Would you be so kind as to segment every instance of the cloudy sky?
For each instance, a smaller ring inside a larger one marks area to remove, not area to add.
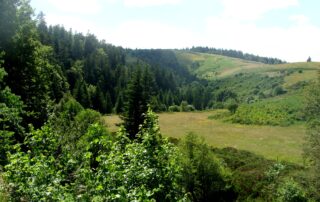
[[[182,48],[196,46],[205,46],[228,49],[234,49],[263,56],[276,57],[291,62],[304,61],[310,56],[315,61],[320,61],[320,6],[320,1],[316,0],[31,0],[31,4],[35,9],[36,13],[43,11],[46,16],[47,24],[59,24],[78,32],[95,34],[100,39],[105,39],[108,43],[129,48]]]

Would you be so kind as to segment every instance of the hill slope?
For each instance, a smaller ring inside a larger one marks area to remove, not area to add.
[[[309,62],[291,63],[279,64],[273,65],[250,61],[241,59],[218,55],[212,54],[194,52],[186,51],[179,51],[179,50],[175,52],[178,60],[180,64],[188,68],[188,69],[199,77],[211,80],[212,79],[217,79],[235,75],[241,73],[254,73],[265,74],[269,76],[276,76],[280,75],[284,73],[292,73],[300,70],[304,71],[302,78],[307,75],[306,79],[315,78],[314,74],[315,70],[320,70],[320,62]]]
[[[204,79],[208,81],[216,94],[220,92],[231,92],[237,95],[236,100],[240,105],[235,115],[228,119],[237,123],[267,125],[279,125],[284,126],[293,124],[297,122],[304,121],[303,109],[304,105],[304,93],[305,89],[310,83],[316,79],[320,70],[320,62],[306,62],[278,64],[271,65],[218,55],[212,54],[202,53],[187,51],[175,51],[176,56],[180,64],[185,67],[200,79]]]

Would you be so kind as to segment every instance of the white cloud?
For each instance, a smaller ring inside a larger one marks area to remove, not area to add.
[[[207,25],[203,43],[209,46],[239,50],[263,56],[276,57],[289,61],[304,61],[310,55],[315,60],[320,61],[320,37],[320,27],[311,24],[309,18],[303,15],[293,15],[288,18],[294,23],[289,26],[279,27],[273,26],[269,27],[263,26],[259,26],[258,20],[271,11],[277,10],[299,5],[298,0],[221,0],[224,9],[220,15],[207,18]]]
[[[158,22],[148,21],[128,21],[118,26],[108,37],[113,43],[117,45],[121,45],[125,47],[134,48],[175,48],[191,46],[194,44],[197,39],[194,33],[193,33],[188,30],[181,29],[170,25]]]
[[[46,20],[48,25],[63,25],[67,30],[71,28],[72,28],[75,33],[75,31],[79,33],[80,32],[84,34],[85,35],[89,32],[98,36],[104,36],[106,33],[108,31],[94,22],[80,18],[68,15],[59,15],[49,14],[47,15],[46,16]]]
[[[181,3],[183,1],[181,0],[123,0],[124,5],[128,7],[149,7],[154,6],[171,5],[176,5]]]
[[[101,0],[56,0],[48,0],[48,3],[59,11],[61,12],[70,13],[89,14],[93,14],[97,13],[101,11]]]
[[[93,0],[89,1],[81,0],[49,0],[52,6],[59,8],[66,12],[71,9],[74,14],[64,13],[47,13],[46,17],[48,24],[63,24],[67,29],[72,28],[76,31],[81,32],[85,34],[89,31],[94,34],[112,44],[130,48],[182,48],[200,45],[239,50],[263,56],[276,57],[289,61],[305,61],[308,56],[311,56],[314,61],[320,61],[320,27],[312,24],[308,17],[301,14],[297,15],[288,16],[288,20],[294,22],[283,27],[278,27],[274,26],[264,27],[259,26],[258,20],[269,12],[275,9],[280,9],[298,5],[297,0],[219,0],[224,4],[224,9],[220,15],[206,18],[206,26],[201,30],[183,28],[175,23],[155,21],[145,19],[141,20],[128,20],[113,26],[107,25],[97,21],[91,21],[86,17],[82,15],[81,11],[87,13],[101,11],[99,6],[104,3],[123,3],[127,6],[138,7],[180,4],[182,0],[116,0]],[[78,5],[75,8],[73,4]]]
[[[240,0],[221,0],[222,6],[223,4],[224,10],[222,16],[226,18],[235,19],[239,20],[254,21],[260,18],[265,14],[273,10],[287,8],[293,6],[298,6],[299,4],[298,0]]]
[[[320,28],[311,24],[300,23],[287,27],[260,27],[252,23],[246,23],[244,22],[240,23],[234,20],[216,17],[207,18],[207,35],[206,37],[208,46],[220,47],[240,50],[251,53],[258,54],[263,56],[276,57],[289,61],[304,61],[310,55],[315,60],[320,60],[320,38],[318,37],[320,34]]]
[[[290,17],[289,19],[295,23],[301,25],[309,24],[310,23],[310,19],[306,16],[301,14],[300,15],[296,15],[290,16]]]

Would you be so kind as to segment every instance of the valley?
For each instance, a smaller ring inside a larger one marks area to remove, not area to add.
[[[251,125],[235,124],[207,118],[222,111],[218,111],[190,112],[160,113],[159,116],[159,123],[161,132],[165,137],[181,139],[188,133],[194,133],[204,138],[205,142],[214,147],[222,148],[231,147],[241,150],[246,150],[273,160],[285,161],[302,165],[303,163],[302,152],[305,139],[305,128],[303,124],[299,124],[286,127],[276,126],[265,126]],[[112,132],[116,132],[118,129],[117,125],[122,122],[117,115],[110,116],[105,116],[104,120],[108,128]]]

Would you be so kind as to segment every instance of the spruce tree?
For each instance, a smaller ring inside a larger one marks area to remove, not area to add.
[[[106,113],[110,114],[111,113],[112,113],[113,104],[111,98],[110,94],[108,91],[105,96],[106,102],[106,108],[105,106],[106,110]]]
[[[136,135],[139,131],[139,126],[143,123],[144,119],[145,112],[146,112],[148,108],[147,106],[150,96],[151,95],[146,92],[147,87],[145,85],[146,81],[146,77],[142,76],[142,72],[140,67],[137,67],[136,71],[135,71],[131,80],[128,86],[127,95],[127,101],[125,105],[125,112],[123,117],[124,121],[124,126],[129,137],[132,139],[136,138]]]
[[[123,113],[124,111],[124,101],[123,94],[124,93],[120,92],[117,98],[115,106],[115,112],[119,114],[119,113]]]
[[[6,49],[6,54],[4,58],[5,61],[4,66],[8,74],[7,82],[14,94],[21,96],[22,101],[24,102],[26,111],[28,112],[24,118],[25,123],[31,123],[36,127],[40,127],[45,122],[48,117],[48,104],[50,101],[51,82],[53,82],[48,72],[52,72],[55,67],[50,60],[51,48],[46,46],[43,46],[38,39],[38,35],[35,22],[33,19],[33,10],[28,3],[28,1],[20,1],[19,6],[15,5],[17,9],[16,12],[17,24],[18,28],[9,42],[9,44]]]

